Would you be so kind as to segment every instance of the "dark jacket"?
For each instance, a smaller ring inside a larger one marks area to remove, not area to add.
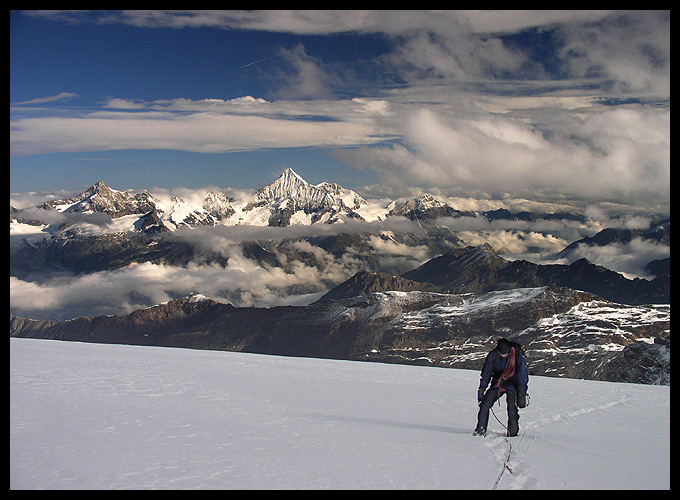
[[[481,373],[480,388],[485,390],[491,381],[493,386],[500,378],[506,368],[509,357],[503,357],[498,353],[497,349],[493,349],[486,357],[484,365]],[[526,394],[528,389],[528,372],[525,358],[520,351],[516,348],[516,364],[514,376],[500,384],[502,389],[513,390],[520,394]]]

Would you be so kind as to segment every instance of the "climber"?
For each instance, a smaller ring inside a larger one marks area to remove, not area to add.
[[[528,372],[524,352],[520,345],[500,337],[495,348],[487,355],[481,373],[480,385],[478,391],[478,398],[479,408],[477,425],[473,434],[482,436],[486,434],[490,410],[494,403],[505,393],[507,397],[507,406],[508,420],[507,433],[509,437],[516,436],[519,431],[519,408],[527,407]],[[487,392],[486,388],[491,381],[491,386]]]

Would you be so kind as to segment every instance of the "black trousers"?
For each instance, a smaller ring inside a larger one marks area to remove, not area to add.
[[[476,430],[485,432],[487,429],[490,409],[503,394],[506,394],[507,404],[508,423],[507,428],[508,432],[508,436],[516,436],[519,431],[519,414],[515,389],[510,387],[506,392],[500,393],[499,388],[489,388],[486,392],[480,404],[480,408],[478,414],[478,418]]]

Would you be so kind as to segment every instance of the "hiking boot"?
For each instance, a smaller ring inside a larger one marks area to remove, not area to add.
[[[473,431],[473,436],[479,436],[477,435],[484,437],[486,436],[486,430],[481,430],[475,429],[474,433]]]

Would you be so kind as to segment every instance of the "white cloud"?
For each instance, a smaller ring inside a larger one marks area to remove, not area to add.
[[[215,264],[190,263],[183,267],[149,263],[143,263],[120,269],[75,276],[62,276],[37,283],[10,277],[10,307],[13,313],[35,318],[67,319],[79,315],[124,314],[196,292],[224,302],[230,302],[237,306],[253,306],[268,307],[293,303],[303,305],[318,299],[330,286],[345,279],[358,270],[359,261],[353,263],[350,255],[336,259],[330,254],[317,254],[321,261],[319,266],[308,266],[300,262],[292,262],[288,272],[281,268],[262,265],[245,257],[239,246],[232,244],[221,249],[229,259],[226,268]]]
[[[404,145],[374,146],[338,152],[340,158],[360,168],[374,171],[380,175],[382,183],[394,185],[405,184],[486,191],[533,198],[540,191],[586,199],[653,199],[661,204],[670,202],[670,111],[666,109],[639,108],[635,109],[602,108],[583,117],[572,116],[557,128],[543,132],[527,121],[488,114],[462,118],[421,107],[402,114],[392,122],[396,131],[404,135]]]
[[[553,235],[532,231],[525,232],[521,231],[498,230],[496,231],[461,231],[458,235],[463,245],[468,246],[477,246],[488,242],[494,249],[497,252],[507,259],[521,258],[529,254],[539,254],[560,252],[569,242]]]
[[[388,232],[383,234],[370,236],[368,242],[375,252],[384,258],[386,256],[392,259],[399,259],[402,267],[410,263],[410,267],[414,268],[432,258],[431,251],[426,245],[419,245],[413,246],[395,241],[391,238],[392,234]]]
[[[246,116],[256,116],[273,119],[360,122],[370,124],[373,118],[390,116],[391,110],[388,100],[373,98],[334,99],[282,100],[271,101],[250,96],[244,96],[228,100],[213,98],[194,100],[182,98],[145,101],[111,98],[103,106],[107,109],[128,109],[164,112],[175,112],[179,114],[206,113],[221,115]]]
[[[30,208],[41,204],[46,201],[67,199],[81,193],[80,192],[61,190],[55,191],[28,192],[24,193],[10,193],[10,206],[19,209]]]
[[[574,77],[583,77],[597,71],[616,85],[614,92],[633,92],[670,98],[670,11],[630,11],[613,14],[600,23],[566,24],[560,27],[565,42],[561,49],[560,54]]]
[[[338,78],[324,70],[320,60],[307,54],[303,44],[298,44],[292,49],[280,48],[280,53],[287,66],[286,70],[281,77],[284,83],[276,93],[278,97],[285,99],[310,99],[325,98],[333,95],[331,84]]]
[[[10,307],[13,313],[33,317],[65,319],[79,315],[125,314],[198,291],[204,295],[240,306],[257,306],[267,307],[291,303],[291,298],[286,288],[293,286],[308,287],[311,292],[295,294],[297,302],[312,301],[318,298],[325,289],[325,277],[318,269],[297,264],[292,272],[288,273],[279,268],[262,267],[242,255],[237,247],[231,247],[229,264],[224,268],[217,265],[202,265],[191,263],[184,267],[144,263],[112,271],[105,271],[77,276],[55,278],[41,283],[29,282],[10,276]]]
[[[644,268],[651,261],[670,257],[670,246],[661,244],[647,239],[635,238],[627,243],[615,243],[604,246],[586,245],[582,244],[577,246],[568,256],[568,262],[570,263],[582,258],[586,258],[593,263],[621,273],[629,279],[638,277],[649,278]]]

